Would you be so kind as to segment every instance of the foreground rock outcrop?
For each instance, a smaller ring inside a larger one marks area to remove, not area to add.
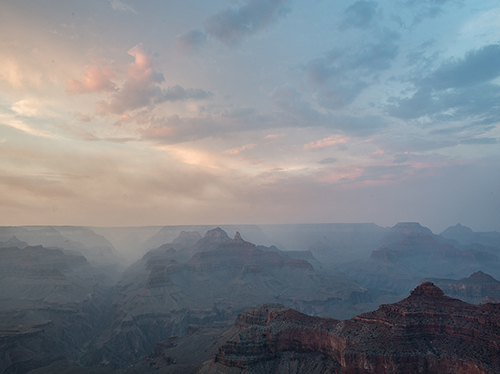
[[[345,321],[308,316],[278,304],[266,304],[240,314],[232,327],[234,336],[218,349],[211,362],[204,365],[200,373],[302,373],[385,374],[401,373],[410,374],[491,374],[500,372],[500,304],[473,305],[445,296],[442,290],[427,281],[417,287],[408,298],[392,305],[383,305],[376,311],[360,315]]]

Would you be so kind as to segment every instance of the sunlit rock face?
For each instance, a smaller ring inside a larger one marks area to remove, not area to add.
[[[295,373],[390,374],[402,373],[411,374],[491,374],[500,372],[500,304],[473,305],[445,296],[442,290],[427,281],[417,287],[408,298],[394,304],[381,306],[377,311],[366,313],[345,321],[308,316],[280,305],[266,304],[239,314],[233,329],[234,336],[218,349],[210,363],[205,364],[201,373]]]

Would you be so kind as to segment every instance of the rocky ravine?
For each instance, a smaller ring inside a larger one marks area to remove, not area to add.
[[[219,348],[210,363],[206,363],[200,372],[204,374],[215,373],[305,373],[384,374],[402,373],[409,374],[491,374],[500,372],[500,304],[473,305],[445,296],[442,290],[427,281],[417,287],[408,298],[394,304],[381,306],[377,311],[366,313],[345,321],[309,316],[276,304],[267,304],[240,314],[235,321],[232,338]]]

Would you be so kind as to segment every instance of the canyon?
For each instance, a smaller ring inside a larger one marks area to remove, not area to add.
[[[436,373],[449,366],[454,373],[491,373],[496,363],[488,358],[476,336],[488,337],[493,347],[498,336],[481,324],[495,326],[496,304],[500,301],[497,233],[476,233],[462,225],[453,226],[439,235],[415,222],[402,222],[389,229],[366,224],[181,226],[122,228],[98,228],[59,226],[0,227],[0,373],[65,373],[98,374],[230,372],[313,372],[371,373],[385,366],[390,374],[409,368],[411,362],[421,368],[421,373]],[[460,361],[455,345],[465,341],[478,352],[459,351],[467,359]],[[454,344],[442,343],[445,337]]]

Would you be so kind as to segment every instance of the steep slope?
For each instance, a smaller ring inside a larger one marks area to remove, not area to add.
[[[205,364],[200,373],[291,373],[394,374],[398,373],[413,374],[491,374],[500,372],[500,304],[489,304],[477,306],[444,296],[442,291],[431,283],[423,283],[414,290],[409,297],[395,304],[382,306],[376,311],[360,315],[344,322],[309,316],[279,305],[265,305],[242,313],[238,316],[232,329],[233,337],[217,351],[210,363]]]
[[[264,302],[279,302],[312,314],[328,315],[340,307],[347,308],[354,304],[371,300],[365,290],[354,284],[340,279],[333,279],[317,273],[307,261],[282,257],[278,251],[264,250],[242,239],[238,232],[232,240],[220,227],[209,231],[190,248],[172,243],[151,251],[126,271],[117,286],[118,297],[115,302],[114,323],[107,332],[93,342],[88,358],[88,364],[110,363],[117,366],[123,366],[138,362],[153,348],[154,344],[173,335],[186,336],[189,325],[202,325],[233,318],[241,311]],[[185,255],[195,252],[193,256],[184,263]]]

